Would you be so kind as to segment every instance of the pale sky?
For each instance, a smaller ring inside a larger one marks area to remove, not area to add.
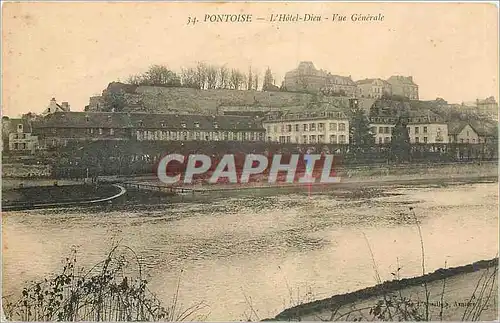
[[[450,102],[472,101],[493,95],[498,100],[498,32],[497,7],[491,4],[423,3],[217,3],[53,3],[4,3],[2,9],[3,50],[2,55],[2,114],[14,117],[30,111],[38,113],[43,111],[53,96],[58,102],[69,101],[72,111],[82,111],[90,96],[100,94],[110,81],[126,80],[128,75],[145,71],[151,64],[164,64],[176,71],[201,61],[239,68],[246,72],[250,66],[262,74],[268,65],[280,84],[286,72],[296,67],[300,61],[312,61],[316,67],[327,70],[334,74],[351,75],[354,80],[375,77],[387,78],[392,75],[412,75],[418,85],[421,99],[432,99],[442,97]],[[244,13],[253,15],[252,23],[199,23],[187,26],[188,15],[203,20],[205,14]],[[277,23],[256,20],[257,16],[268,18],[271,13],[320,14],[330,19],[319,22]],[[349,21],[352,14],[384,14],[383,22],[359,23]],[[332,22],[331,17],[334,13],[347,15],[347,22]]]

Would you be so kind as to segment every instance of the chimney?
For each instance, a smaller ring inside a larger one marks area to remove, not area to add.
[[[61,106],[64,111],[69,111],[69,103],[67,102],[63,102],[62,101]]]

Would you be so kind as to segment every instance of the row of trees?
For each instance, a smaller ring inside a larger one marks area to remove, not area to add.
[[[213,65],[200,62],[196,67],[182,68],[180,74],[173,71],[163,65],[152,65],[145,73],[129,76],[126,83],[134,85],[162,86],[171,87],[184,87],[200,89],[223,89],[246,90],[258,90],[261,84],[258,74],[250,67],[247,73],[241,71],[235,68],[229,68],[225,65]],[[276,88],[271,70],[267,68],[263,80],[261,89],[264,91],[272,90]]]

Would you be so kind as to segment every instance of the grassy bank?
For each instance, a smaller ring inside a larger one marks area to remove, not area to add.
[[[439,269],[432,273],[418,277],[406,279],[398,279],[350,293],[339,295],[326,299],[304,304],[287,309],[268,321],[288,321],[292,320],[309,321],[342,321],[365,320],[381,320],[385,321],[402,320],[416,321],[421,320],[451,320],[455,321],[470,320],[478,320],[489,321],[498,319],[498,301],[497,297],[498,285],[497,277],[498,273],[498,258],[490,260],[477,262],[469,265],[453,268]]]

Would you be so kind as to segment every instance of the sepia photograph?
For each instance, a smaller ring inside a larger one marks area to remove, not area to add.
[[[498,183],[499,3],[474,1],[456,2],[278,2],[2,1],[2,117],[1,202],[1,321],[195,321],[199,322],[314,321],[498,321],[499,188]]]

